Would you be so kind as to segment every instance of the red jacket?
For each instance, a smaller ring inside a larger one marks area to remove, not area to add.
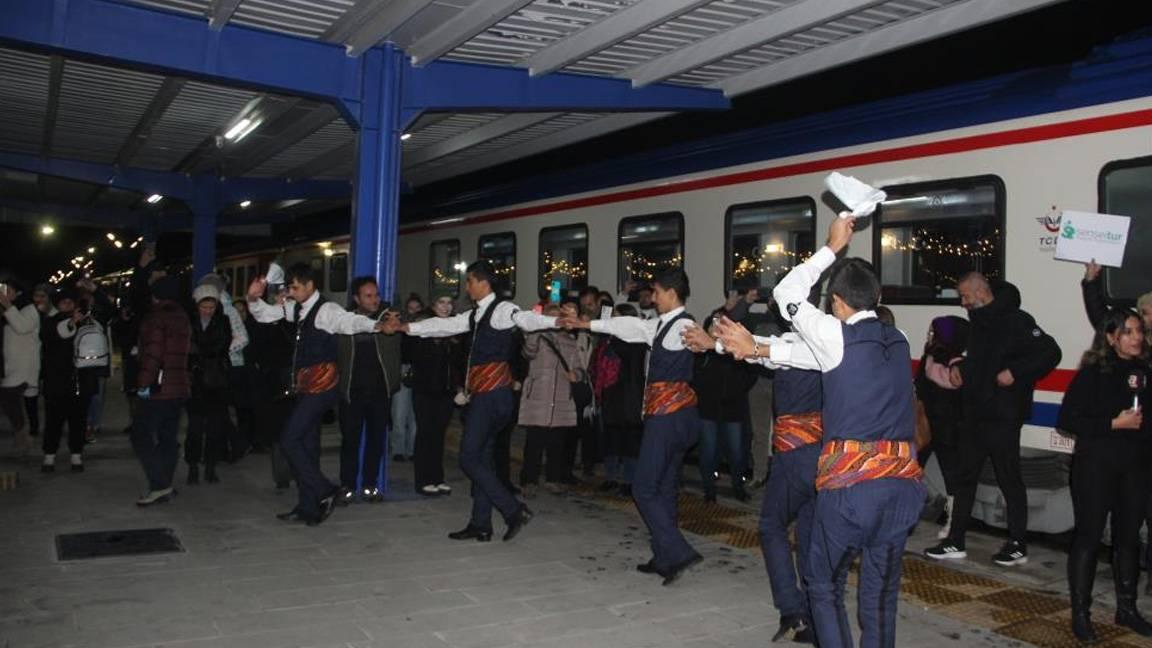
[[[138,351],[139,367],[137,381],[137,388],[152,388],[151,398],[161,400],[186,399],[190,396],[190,379],[188,369],[188,359],[191,343],[191,330],[188,315],[176,302],[163,301],[155,304],[141,321]],[[162,369],[163,381],[156,387]]]

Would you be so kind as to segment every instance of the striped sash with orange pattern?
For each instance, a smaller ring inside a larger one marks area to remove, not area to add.
[[[646,387],[643,412],[645,416],[666,415],[697,404],[697,397],[695,392],[687,382],[681,381],[662,381],[649,383]]]
[[[469,367],[467,379],[467,389],[469,393],[474,394],[489,392],[512,384],[513,378],[510,366],[507,362],[490,362]]]
[[[325,392],[336,387],[339,379],[339,373],[337,364],[333,362],[323,362],[313,365],[297,369],[294,376],[293,387],[295,393],[302,394],[316,394]]]
[[[772,442],[775,453],[783,453],[810,444],[818,443],[823,438],[822,417],[820,411],[801,414],[783,415],[776,417],[774,426]]]
[[[920,480],[923,474],[917,460],[917,454],[912,442],[887,440],[867,441],[837,439],[829,441],[825,444],[819,457],[816,484],[818,490],[844,488],[864,481],[887,478]]]

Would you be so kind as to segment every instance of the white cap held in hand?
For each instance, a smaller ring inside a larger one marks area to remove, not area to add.
[[[842,212],[840,216],[845,217],[849,216],[858,217],[868,216],[874,212],[878,204],[886,200],[887,196],[885,192],[866,184],[851,176],[847,176],[837,172],[832,172],[825,179],[825,187],[852,211]]]

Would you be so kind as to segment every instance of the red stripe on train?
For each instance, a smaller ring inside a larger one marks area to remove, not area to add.
[[[1055,369],[1043,378],[1038,381],[1035,386],[1037,390],[1057,392],[1062,393],[1066,391],[1076,372],[1075,370],[1065,369]],[[919,359],[912,359],[912,369],[914,375],[917,371],[920,363]]]
[[[615,192],[490,213],[463,221],[438,225],[424,224],[401,230],[402,235],[463,224],[469,225],[538,215],[651,197],[852,167],[986,149],[1152,125],[1151,109],[972,136],[829,158],[691,180],[687,180],[650,187]]]

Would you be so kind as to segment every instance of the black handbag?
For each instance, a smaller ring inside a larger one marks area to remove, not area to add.
[[[588,379],[588,372],[583,371],[579,380],[569,383],[571,396],[575,404],[578,417],[584,418],[584,412],[593,404],[595,399],[593,387]],[[541,336],[541,340],[547,344],[556,355],[566,373],[571,373],[571,369],[560,350],[549,337]]]

